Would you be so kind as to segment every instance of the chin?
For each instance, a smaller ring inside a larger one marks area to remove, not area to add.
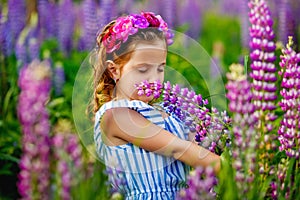
[[[153,100],[153,95],[152,95],[148,97],[144,95],[142,96],[141,96],[138,98],[136,99],[142,101],[146,103],[148,103]]]

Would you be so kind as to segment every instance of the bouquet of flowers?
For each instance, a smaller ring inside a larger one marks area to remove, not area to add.
[[[195,141],[202,146],[217,154],[221,154],[225,146],[230,144],[230,137],[228,129],[230,124],[230,119],[226,112],[227,111],[219,112],[215,107],[208,108],[209,101],[202,98],[201,94],[196,94],[194,91],[187,88],[182,88],[177,84],[172,86],[169,81],[163,84],[158,81],[151,83],[144,81],[139,84],[135,84],[139,95],[153,96],[155,100],[161,98],[163,102],[160,105],[167,113],[178,118],[185,123],[185,125],[189,128],[191,132],[195,132]]]

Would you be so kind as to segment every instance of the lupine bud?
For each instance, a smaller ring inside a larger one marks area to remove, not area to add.
[[[53,78],[55,94],[58,96],[62,94],[62,90],[65,83],[65,76],[64,69],[62,65],[62,63],[58,62],[55,65],[54,72],[54,76]]]

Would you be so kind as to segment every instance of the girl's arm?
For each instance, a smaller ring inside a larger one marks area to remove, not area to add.
[[[210,165],[214,167],[215,172],[218,172],[220,168],[220,157],[192,142],[181,139],[162,128],[152,123],[137,112],[127,108],[115,108],[106,111],[101,121],[101,128],[104,134],[109,138],[114,137],[134,144],[146,150],[167,156],[171,156],[193,167],[202,166],[208,166]]]

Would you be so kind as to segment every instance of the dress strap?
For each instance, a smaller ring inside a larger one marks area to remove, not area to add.
[[[121,100],[113,100],[104,104],[97,112],[95,116],[96,123],[97,122],[99,122],[101,118],[107,110],[114,108],[129,108],[136,111],[153,123],[163,128],[165,128],[165,123],[162,114],[157,109],[150,105],[142,101],[136,100],[131,100],[123,99]]]

